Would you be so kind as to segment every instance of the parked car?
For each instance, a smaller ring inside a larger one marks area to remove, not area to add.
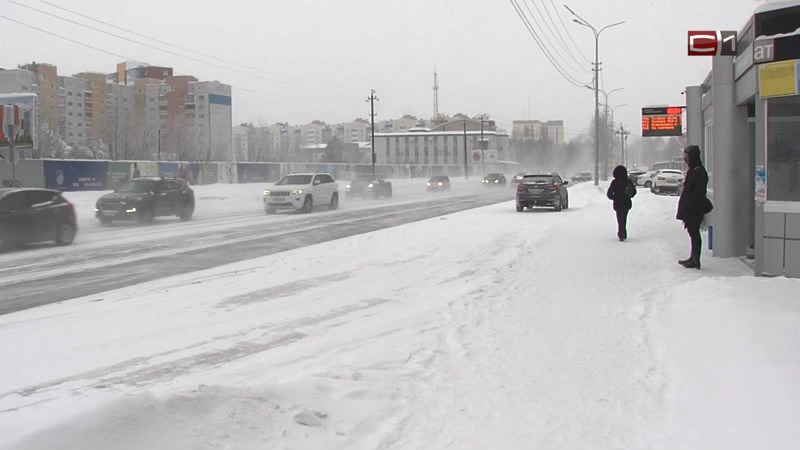
[[[574,183],[581,182],[592,181],[593,179],[593,175],[589,172],[579,172],[579,173],[573,176],[572,175],[572,180]]]
[[[426,184],[426,192],[436,192],[449,191],[451,190],[451,186],[449,177],[444,175],[435,175],[437,176],[432,176]]]
[[[339,205],[339,187],[332,175],[325,173],[300,173],[286,175],[273,186],[263,191],[263,206],[266,214],[273,214],[279,210],[289,209],[306,213],[311,213],[316,205],[327,205],[328,210],[336,210]]]
[[[659,169],[652,179],[651,192],[655,193],[668,192],[678,193],[681,188],[683,183],[684,175],[681,170],[673,169]]]
[[[45,189],[23,188],[2,188],[0,192],[0,245],[13,245],[38,242],[53,241],[60,245],[67,245],[72,243],[77,233],[77,223],[74,205],[65,199],[59,191]]]
[[[521,212],[526,208],[531,209],[535,206],[542,206],[553,207],[556,211],[560,211],[569,207],[569,200],[567,188],[568,181],[563,180],[558,174],[526,174],[522,178],[516,190],[516,211]]]
[[[637,182],[638,178],[646,173],[646,171],[639,170],[629,171],[628,174],[629,180],[635,185],[637,185]]]
[[[651,170],[639,175],[636,179],[635,184],[638,186],[642,186],[649,189],[652,185],[652,178],[657,171],[658,170]]]
[[[504,174],[500,173],[490,173],[483,178],[482,183],[488,186],[507,186],[507,180]]]
[[[187,221],[192,218],[195,208],[195,199],[194,192],[186,181],[182,179],[169,177],[142,177],[126,181],[116,188],[113,193],[107,194],[98,199],[95,208],[95,216],[102,224],[108,224],[120,220],[135,220],[144,224],[152,222],[156,216],[177,216],[183,221]]]
[[[381,176],[372,177],[371,175],[357,177],[350,183],[345,185],[346,196],[349,198],[353,197],[376,198],[384,197],[388,198],[392,198],[392,183],[386,180]]]

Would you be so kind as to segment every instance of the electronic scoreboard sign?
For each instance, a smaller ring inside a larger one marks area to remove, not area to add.
[[[675,136],[682,136],[682,119],[683,107],[676,106],[674,107],[648,107],[642,108],[642,137],[648,137]]]

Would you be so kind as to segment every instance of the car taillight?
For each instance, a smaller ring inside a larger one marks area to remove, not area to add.
[[[520,191],[525,191],[527,188],[528,187],[524,184],[520,183],[519,185],[518,183],[517,190]]]

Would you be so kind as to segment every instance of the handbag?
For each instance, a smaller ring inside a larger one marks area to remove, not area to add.
[[[711,201],[706,197],[704,197],[700,204],[700,209],[702,214],[705,215],[709,213],[713,210],[713,205]]]

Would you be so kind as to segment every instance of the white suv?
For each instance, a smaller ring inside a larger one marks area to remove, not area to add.
[[[330,174],[324,173],[301,173],[286,175],[272,187],[263,192],[263,204],[266,214],[273,214],[280,209],[290,209],[310,213],[316,205],[326,205],[330,211],[338,208],[339,200],[338,185]]]

